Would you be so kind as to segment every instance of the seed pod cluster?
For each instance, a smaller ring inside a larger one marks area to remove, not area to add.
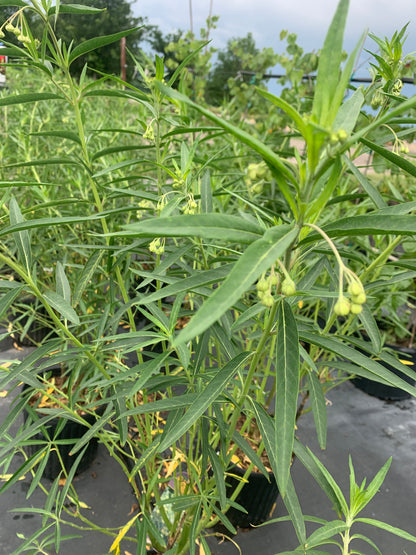
[[[348,291],[350,298],[343,295],[339,297],[334,307],[334,313],[340,316],[346,316],[350,313],[354,315],[360,314],[362,311],[362,306],[366,301],[366,295],[362,283],[358,280],[354,280],[349,283],[348,287]]]

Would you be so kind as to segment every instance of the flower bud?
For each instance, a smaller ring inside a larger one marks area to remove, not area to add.
[[[334,311],[336,315],[342,316],[346,316],[350,313],[351,307],[351,305],[349,301],[346,297],[342,296],[340,296],[334,307]]]
[[[364,290],[362,285],[361,282],[357,281],[354,281],[350,283],[348,287],[348,291],[351,295],[356,296],[360,295]]]
[[[366,296],[365,292],[363,292],[358,295],[353,295],[351,296],[351,300],[353,303],[361,305],[365,303],[366,301]]]
[[[357,315],[361,313],[362,311],[362,306],[361,304],[357,304],[353,302],[351,305],[350,310],[352,314]]]
[[[273,296],[269,293],[267,293],[263,295],[261,299],[261,304],[269,308],[272,306],[273,306],[274,302]]]
[[[403,85],[403,81],[402,83],[401,79],[397,79],[394,84],[392,88],[392,94],[396,96],[399,96],[401,92]]]
[[[296,291],[296,286],[294,282],[291,278],[285,278],[283,282],[282,281],[282,286],[281,290],[282,294],[286,295],[287,296],[291,296],[295,295]]]
[[[269,290],[269,284],[267,280],[263,279],[259,280],[256,285],[257,291],[259,291],[264,292]]]

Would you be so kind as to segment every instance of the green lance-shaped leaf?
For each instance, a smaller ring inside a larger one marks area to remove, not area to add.
[[[179,333],[173,345],[186,342],[203,332],[222,316],[228,309],[232,307],[251,286],[261,274],[271,267],[276,260],[283,255],[296,239],[298,232],[298,228],[288,225],[280,225],[268,229],[262,238],[250,244],[239,259],[221,286],[209,297],[184,329]]]
[[[79,324],[80,322],[78,316],[70,304],[60,295],[52,291],[48,291],[50,292],[44,294],[44,298],[52,308],[54,308],[63,318],[68,320],[75,324]]]
[[[24,266],[27,272],[30,273],[32,265],[32,260],[30,240],[30,235],[27,230],[23,230],[12,234],[17,248],[20,261]],[[10,217],[10,222],[12,226],[14,225],[23,223],[24,219],[16,200],[13,196],[10,201],[9,209]]]
[[[341,533],[349,527],[346,523],[339,520],[334,520],[336,521],[328,522],[319,528],[309,536],[305,545],[307,549],[320,546],[320,545],[328,543],[328,540],[334,536]]]
[[[71,291],[68,279],[67,278],[64,267],[61,262],[58,261],[56,267],[56,290],[57,294],[61,296],[70,306],[71,303]]]
[[[203,176],[201,180],[200,190],[201,198],[201,209],[202,213],[212,213],[213,209],[212,193],[211,184],[211,179],[209,171],[206,171]]]
[[[35,102],[45,100],[51,100],[55,99],[64,100],[62,97],[54,93],[48,93],[32,93],[17,95],[10,95],[0,98],[0,106],[6,106],[27,103]]]
[[[339,82],[339,73],[342,57],[343,36],[347,17],[349,4],[348,0],[341,0],[338,5],[337,9],[326,36],[319,60],[316,83],[312,112],[312,117],[315,122],[325,127],[328,125],[332,104]]]
[[[254,401],[252,401],[254,411],[256,416],[256,420],[258,424],[268,457],[275,477],[278,475],[277,460],[277,449],[275,431],[275,426],[272,417],[267,413],[263,407]],[[299,502],[290,475],[289,477],[286,492],[283,500],[288,511],[297,536],[300,543],[303,544],[306,540],[306,533],[304,520]]]
[[[131,29],[110,35],[107,35],[87,40],[81,43],[81,44],[74,48],[69,57],[69,63],[71,63],[78,58],[83,55],[87,53],[107,45],[118,41],[122,38],[127,36],[137,31],[141,27],[137,27]]]
[[[152,237],[200,237],[206,239],[212,239],[236,242],[241,243],[250,243],[259,238],[263,235],[264,229],[255,223],[233,215],[212,214],[184,215],[150,219],[135,223],[123,226],[124,231],[118,233],[117,235]]]
[[[375,213],[342,218],[333,223],[323,226],[323,230],[331,237],[342,237],[368,235],[384,235],[388,234],[399,235],[412,235],[416,233],[416,219],[414,215],[394,215],[394,217],[388,217],[389,213],[388,209],[383,209],[383,214]],[[321,238],[317,232],[312,232],[298,244],[301,246],[316,241]]]
[[[369,518],[358,518],[353,522],[359,522],[367,524],[381,529],[398,536],[409,541],[416,543],[416,536],[412,535],[409,533],[399,528],[390,525],[381,521]]]
[[[362,138],[359,140],[369,148],[378,154],[402,169],[414,177],[416,177],[416,165],[415,165],[407,159],[367,139]]]
[[[283,299],[278,308],[277,319],[276,366],[275,420],[275,431],[277,450],[277,481],[281,495],[285,495],[290,472],[293,448],[299,387],[299,344],[297,327],[291,306]]]
[[[7,7],[11,6],[18,7],[26,7],[28,4],[22,0],[0,0],[0,7]]]
[[[325,449],[326,445],[327,425],[327,414],[325,398],[321,384],[317,375],[312,370],[308,372],[307,378],[312,410],[319,444],[322,449]]]
[[[97,249],[90,257],[86,263],[76,284],[73,297],[73,303],[75,307],[78,304],[86,288],[100,263],[101,259],[103,255],[103,251]]]
[[[104,11],[104,9],[91,7],[92,6],[88,6],[77,4],[59,4],[59,13],[83,14],[85,15],[90,14],[96,14],[100,12]],[[56,6],[52,6],[48,11],[48,16],[55,14],[57,10]]]
[[[167,434],[163,438],[157,450],[161,452],[168,448],[187,432],[187,431],[219,396],[240,367],[251,357],[252,353],[241,352],[223,368],[219,370],[216,374],[196,398],[185,414]]]

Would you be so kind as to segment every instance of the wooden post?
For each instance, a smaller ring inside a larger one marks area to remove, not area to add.
[[[120,56],[121,74],[121,79],[126,82],[126,38],[122,36],[120,43],[121,52]]]

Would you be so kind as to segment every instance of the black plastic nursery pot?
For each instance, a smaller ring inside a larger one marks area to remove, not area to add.
[[[57,428],[61,423],[62,418],[58,417],[49,421],[45,426],[50,438],[58,440],[70,440],[68,443],[55,445],[59,451],[59,455],[54,449],[51,450],[45,467],[43,473],[43,477],[48,479],[53,480],[62,472],[62,463],[68,473],[71,469],[79,454],[70,455],[71,450],[77,441],[89,430],[88,426],[82,423],[70,420],[66,420],[65,425],[56,437],[56,432]],[[93,437],[89,441],[76,470],[76,474],[80,474],[89,468],[93,462],[96,456],[98,447],[98,442],[97,438]],[[28,456],[32,456],[40,449],[40,445],[26,445],[25,450]],[[82,415],[84,420],[92,426],[96,421],[96,416],[87,413]],[[48,441],[48,437],[41,431],[30,438],[39,441]],[[23,413],[24,421],[29,418],[29,412],[25,409]],[[104,406],[100,406],[97,410],[97,414],[102,414],[104,411]],[[31,387],[25,384],[23,387],[23,392]]]
[[[399,388],[387,385],[362,377],[357,376],[350,381],[358,388],[368,394],[376,397],[382,400],[398,401],[407,399],[411,397],[409,393]],[[385,345],[399,353],[399,359],[407,365],[410,368],[415,370],[415,379],[408,376],[383,361],[377,361],[387,369],[411,385],[416,385],[416,349],[389,345]]]
[[[270,518],[275,506],[279,492],[273,472],[269,472],[269,478],[260,472],[252,471],[249,476],[248,480],[245,484],[235,500],[235,502],[242,506],[248,512],[245,513],[231,506],[225,515],[235,527],[248,528],[252,525],[256,526],[265,522]],[[234,466],[226,477],[227,491],[227,497],[231,496],[232,492],[241,482],[240,478],[244,478],[245,470],[238,466]],[[239,477],[239,478],[233,477],[232,473]]]

